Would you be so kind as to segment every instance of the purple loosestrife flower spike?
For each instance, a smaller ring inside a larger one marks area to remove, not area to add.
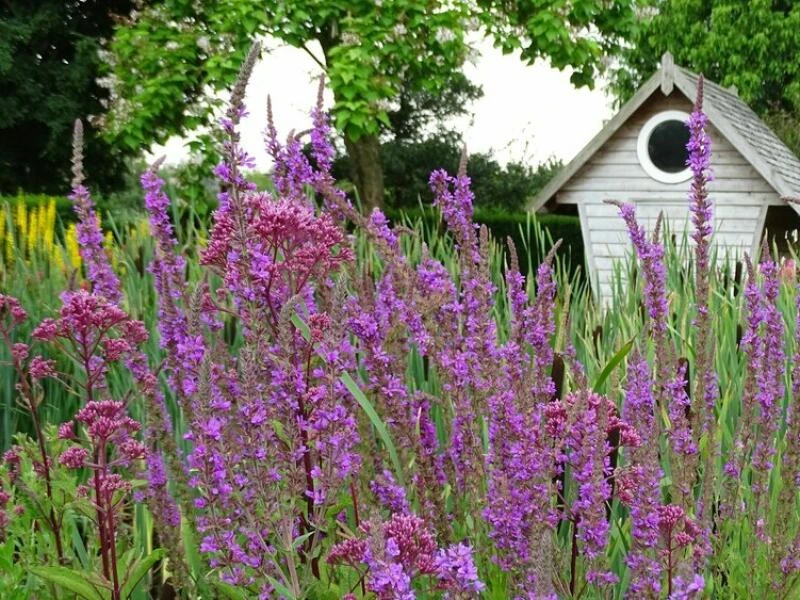
[[[759,409],[758,428],[758,435],[753,456],[753,468],[763,473],[755,479],[756,493],[766,493],[766,474],[772,469],[775,452],[775,437],[780,421],[781,401],[784,395],[783,378],[785,357],[783,320],[777,304],[780,291],[780,282],[777,265],[765,246],[760,267],[764,279],[763,298],[763,320],[765,327],[763,334],[763,362],[755,373],[756,383],[756,400]]]
[[[205,350],[202,336],[191,335],[187,317],[180,305],[185,295],[185,259],[176,253],[178,243],[169,216],[170,201],[163,189],[164,182],[157,174],[157,162],[141,176],[141,183],[145,193],[145,206],[148,213],[151,231],[157,244],[150,270],[153,275],[159,303],[159,318],[158,323],[161,347],[167,349],[167,365],[171,381],[175,385],[187,416],[191,418],[191,408],[185,399],[196,392],[198,384],[198,366],[202,361]]]
[[[119,303],[122,299],[121,283],[112,269],[103,245],[103,235],[99,225],[99,220],[89,190],[84,186],[83,159],[83,126],[81,120],[76,120],[74,128],[72,168],[73,176],[72,191],[69,197],[79,220],[76,228],[81,257],[85,264],[87,277],[91,283],[95,292],[113,303]]]
[[[765,321],[765,313],[761,290],[758,284],[756,272],[749,256],[745,254],[745,260],[748,276],[744,293],[747,325],[740,341],[740,348],[747,361],[747,374],[741,399],[741,413],[737,439],[734,448],[734,458],[732,464],[725,470],[734,478],[738,480],[755,443],[753,436],[753,430],[755,423],[757,383],[758,375],[765,362],[765,350],[760,332],[762,325]]]
[[[655,432],[655,416],[657,409],[653,391],[653,383],[646,359],[637,351],[629,361],[623,417],[636,431],[643,444],[629,449],[631,465],[620,475],[618,482],[620,498],[630,507],[632,544],[626,562],[632,573],[630,592],[638,597],[658,596],[660,590],[661,565],[655,557],[659,538],[658,513],[661,503],[660,482],[662,474],[658,461]]]
[[[664,263],[664,247],[655,240],[648,240],[644,228],[638,224],[635,214],[636,210],[634,204],[621,204],[613,201],[619,208],[626,225],[645,279],[644,294],[644,300],[648,317],[648,326],[659,350],[663,351],[667,341],[666,334],[669,321],[669,306],[667,297],[666,270]]]
[[[538,269],[536,300],[529,302],[513,244],[510,244],[512,260],[506,272],[506,284],[511,312],[511,329],[509,338],[500,349],[499,374],[494,378],[493,392],[488,399],[489,450],[485,461],[488,474],[486,507],[482,515],[490,527],[489,536],[496,550],[495,560],[510,576],[514,590],[537,597],[553,597],[553,533],[559,517],[549,508],[558,491],[555,487],[556,465],[564,461],[560,448],[565,432],[563,428],[565,409],[559,402],[552,402],[555,386],[548,369],[552,363],[551,339],[554,332],[553,311],[555,284],[552,277],[553,252],[549,253]]]
[[[698,447],[701,435],[707,435],[709,449],[705,454],[703,469],[702,493],[697,506],[697,516],[705,534],[711,531],[711,521],[710,508],[712,504],[714,464],[719,454],[719,446],[716,434],[715,406],[718,395],[718,385],[713,363],[712,320],[709,312],[710,290],[710,248],[713,218],[713,209],[708,195],[707,184],[713,179],[710,171],[711,141],[706,131],[707,118],[702,109],[704,81],[702,75],[698,79],[696,102],[687,124],[690,135],[687,145],[688,154],[687,165],[693,173],[689,196],[690,211],[693,228],[692,238],[695,244],[695,287],[697,316],[695,322],[696,331],[694,372],[696,373],[692,402],[692,430],[694,442]],[[695,466],[697,461],[692,460],[691,466]],[[703,513],[704,506],[710,509]]]
[[[498,374],[496,370],[487,368],[492,361],[499,358],[495,320],[493,316],[495,287],[491,280],[488,263],[488,233],[483,228],[479,238],[472,220],[473,200],[469,179],[464,173],[453,178],[441,169],[431,174],[430,183],[434,196],[434,204],[439,207],[449,228],[457,240],[461,276],[458,303],[454,308],[461,327],[456,325],[452,336],[445,336],[448,340],[437,357],[447,378],[442,388],[451,395],[454,409],[448,456],[456,476],[457,487],[460,491],[482,479],[480,457],[483,451],[479,435],[477,407],[483,406],[494,385],[491,379]]]

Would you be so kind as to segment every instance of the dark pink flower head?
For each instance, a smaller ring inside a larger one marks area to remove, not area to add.
[[[549,436],[555,439],[561,438],[564,434],[568,418],[566,406],[561,402],[553,402],[546,405],[544,409],[545,423],[545,429]]]
[[[63,305],[59,314],[59,333],[66,336],[70,334],[80,341],[90,336],[97,330],[107,330],[126,321],[128,317],[124,311],[114,304],[109,303],[105,298],[90,293],[84,290],[76,292],[65,292],[62,296]]]
[[[405,566],[408,572],[412,571],[411,566],[415,567],[420,574],[433,574],[436,570],[435,554],[437,550],[436,543],[424,520],[412,514],[404,514],[394,513],[385,528],[385,535],[387,540],[391,539],[396,543],[398,552],[397,558],[399,562]]]
[[[352,538],[341,542],[333,546],[327,558],[327,562],[334,565],[339,564],[345,564],[355,566],[363,562],[365,553],[367,549],[367,540]]]
[[[11,324],[16,325],[21,324],[27,317],[27,313],[22,307],[18,299],[11,296],[0,294],[0,319],[3,319],[0,323],[0,328],[7,327],[5,320],[8,315],[11,319]]]
[[[100,486],[101,492],[103,492],[110,495],[117,491],[130,491],[132,486],[130,482],[126,480],[118,473],[111,473],[104,476],[101,481]]]
[[[89,455],[89,451],[85,448],[78,446],[72,446],[62,453],[59,459],[60,464],[68,468],[73,469],[83,468]]]
[[[42,341],[52,341],[58,336],[58,323],[54,320],[49,318],[43,320],[34,330],[32,333],[32,338]]]
[[[124,403],[115,401],[108,400],[104,401],[96,401],[87,403],[76,415],[77,420],[85,425],[90,436],[98,440],[110,440],[124,443],[131,435],[140,429],[141,425],[126,415]]]
[[[685,514],[684,510],[678,505],[671,504],[669,505],[660,506],[658,511],[659,515],[659,526],[663,534],[664,533],[668,533],[682,520]]]
[[[16,363],[20,363],[24,362],[27,358],[29,354],[29,346],[24,343],[14,343],[11,349],[12,358]]]
[[[101,296],[82,290],[74,292],[65,292],[62,296],[63,303],[57,319],[45,319],[35,329],[32,334],[32,338],[43,341],[52,341],[58,338],[63,338],[76,347],[77,352],[82,355],[101,348],[104,361],[115,361],[130,357],[136,350],[136,346],[147,339],[147,330],[140,321],[131,320],[124,311]],[[50,375],[47,362],[42,359],[32,366],[38,374]],[[100,372],[104,368],[98,361],[102,362],[99,356],[94,355],[93,370]]]
[[[128,341],[123,338],[105,338],[101,344],[104,351],[104,358],[108,361],[118,361],[132,349]]]
[[[331,326],[331,319],[326,313],[317,313],[310,316],[308,324],[310,331],[312,341],[317,342],[321,341],[323,339],[325,332]]]
[[[353,252],[345,242],[344,233],[328,214],[317,215],[310,204],[294,199],[273,199],[269,194],[247,194],[244,200],[244,231],[237,227],[229,213],[218,214],[210,241],[202,257],[202,263],[216,267],[224,273],[226,285],[236,297],[268,304],[278,313],[280,303],[301,292],[310,281],[322,281],[344,264],[353,260]]]
[[[30,376],[35,379],[42,379],[46,377],[51,377],[55,376],[55,361],[51,359],[46,359],[41,356],[35,356],[31,361],[28,368]]]
[[[257,203],[257,215],[253,224],[254,230],[267,246],[283,251],[286,270],[297,268],[308,277],[314,272],[322,276],[337,269],[340,265],[353,259],[352,250],[344,244],[344,233],[327,214],[316,215],[313,209],[309,205],[287,200],[274,201],[262,195],[254,198]],[[303,278],[298,274],[297,279]]]
[[[59,426],[58,433],[58,439],[65,440],[70,440],[75,438],[74,423],[73,421],[68,421],[63,423]]]
[[[22,450],[20,446],[16,445],[13,446],[3,454],[3,462],[10,468],[18,467],[20,463],[20,455]]]
[[[142,443],[131,438],[130,438],[123,441],[118,448],[120,453],[126,460],[131,461],[145,458],[146,452],[146,448]]]

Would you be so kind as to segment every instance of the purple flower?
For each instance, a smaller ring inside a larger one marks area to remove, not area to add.
[[[471,546],[460,543],[439,551],[436,558],[436,565],[437,575],[440,581],[440,585],[451,592],[470,592],[479,593],[486,587],[480,580],[473,559]]]

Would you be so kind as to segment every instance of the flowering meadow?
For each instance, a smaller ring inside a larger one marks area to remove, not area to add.
[[[391,226],[379,210],[363,216],[333,181],[331,133],[321,100],[313,111],[311,132],[281,140],[270,116],[264,140],[275,164],[271,191],[259,191],[245,176],[252,161],[240,144],[239,127],[255,50],[244,65],[220,128],[219,207],[207,232],[180,224],[155,164],[140,177],[150,236],[125,233],[107,241],[83,175],[81,125],[76,123],[72,195],[79,257],[48,266],[25,253],[7,261],[0,304],[4,453],[0,470],[0,598],[137,598],[313,599],[510,598],[798,598],[800,446],[800,301],[794,268],[782,267],[766,243],[759,257],[746,257],[744,277],[737,277],[712,246],[713,199],[706,192],[713,162],[702,106],[702,85],[689,123],[691,239],[676,247],[660,223],[649,233],[637,223],[634,205],[618,205],[632,242],[631,263],[622,266],[613,305],[603,308],[561,268],[557,242],[534,272],[519,267],[515,248],[474,225],[469,176],[435,171],[429,181],[448,233],[425,237],[418,226]],[[43,255],[59,245],[50,238]]]

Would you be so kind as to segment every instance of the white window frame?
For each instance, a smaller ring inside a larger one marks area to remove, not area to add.
[[[689,114],[683,111],[675,110],[668,110],[657,113],[648,120],[642,128],[639,134],[637,142],[637,156],[640,164],[647,174],[653,179],[660,182],[671,184],[684,182],[691,178],[691,171],[688,166],[682,171],[674,173],[667,172],[660,169],[653,163],[649,155],[648,148],[649,138],[654,129],[663,122],[677,120],[685,123],[689,118]]]

